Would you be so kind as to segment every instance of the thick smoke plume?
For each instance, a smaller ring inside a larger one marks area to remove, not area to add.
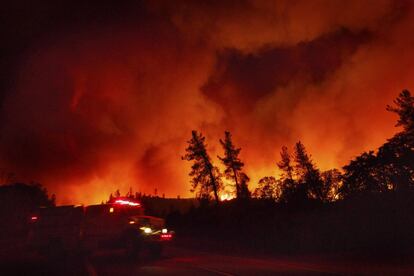
[[[263,176],[276,174],[276,162],[282,145],[290,146],[299,139],[304,143],[322,169],[341,166],[361,151],[375,148],[395,132],[393,115],[386,112],[385,107],[404,88],[413,88],[414,37],[410,34],[414,24],[412,5],[407,1],[230,1],[226,4],[213,1],[202,2],[180,1],[174,3],[152,1],[106,9],[82,6],[80,12],[67,3],[68,8],[74,9],[81,15],[60,19],[56,27],[38,23],[56,20],[62,11],[58,7],[38,8],[20,23],[38,27],[22,28],[8,48],[13,49],[19,45],[20,52],[12,51],[7,89],[2,93],[0,160],[1,167],[16,174],[21,181],[38,180],[56,195],[60,203],[99,202],[116,189],[151,193],[156,189],[167,196],[189,196],[188,164],[180,160],[192,129],[201,130],[207,137],[212,156],[221,154],[218,142],[225,130],[231,130],[236,144],[242,147],[242,156],[253,185]]]

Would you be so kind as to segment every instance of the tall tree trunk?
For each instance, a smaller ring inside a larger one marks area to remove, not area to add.
[[[212,165],[206,156],[203,156],[205,163],[209,167],[207,167],[209,172],[211,184],[212,186],[215,199],[217,205],[219,204],[218,189],[217,184],[215,178],[213,174],[213,167]]]
[[[217,184],[214,177],[213,173],[210,170],[210,176],[211,182],[213,189],[213,191],[215,199],[217,205],[219,204],[219,200],[218,193]]]
[[[236,172],[234,168],[232,168],[234,176],[235,183],[236,187],[236,195],[238,199],[240,196],[240,187],[238,181]]]

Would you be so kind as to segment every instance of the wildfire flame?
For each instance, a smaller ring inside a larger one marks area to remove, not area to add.
[[[227,201],[231,200],[235,198],[235,196],[229,193],[224,193],[220,195],[220,200],[223,201]]]

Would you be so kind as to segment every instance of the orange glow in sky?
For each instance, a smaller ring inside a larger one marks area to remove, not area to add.
[[[59,18],[58,10],[36,7],[19,26],[23,26],[9,46],[14,55],[9,75],[13,80],[2,97],[0,151],[0,167],[15,174],[19,181],[38,181],[57,196],[58,203],[100,203],[118,188],[122,194],[130,191],[169,196],[191,197],[189,171],[191,164],[181,160],[193,128],[205,134],[212,161],[218,166],[222,150],[218,141],[229,129],[236,145],[242,148],[241,156],[253,190],[261,177],[278,175],[276,165],[283,144],[291,149],[298,140],[302,141],[321,170],[341,167],[363,151],[377,148],[398,130],[394,125],[397,117],[384,110],[403,88],[414,90],[414,54],[412,50],[414,22],[413,3],[386,1],[304,1],[251,1],[203,4],[196,2],[144,1],[141,6],[122,9],[109,18],[86,11],[83,20],[63,17],[59,26],[37,26],[43,17]],[[222,197],[230,198],[232,194],[224,193]]]

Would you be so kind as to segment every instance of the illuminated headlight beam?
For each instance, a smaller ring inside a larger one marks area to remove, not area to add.
[[[141,227],[140,229],[144,231],[144,233],[148,234],[152,233],[152,229],[149,227]]]

